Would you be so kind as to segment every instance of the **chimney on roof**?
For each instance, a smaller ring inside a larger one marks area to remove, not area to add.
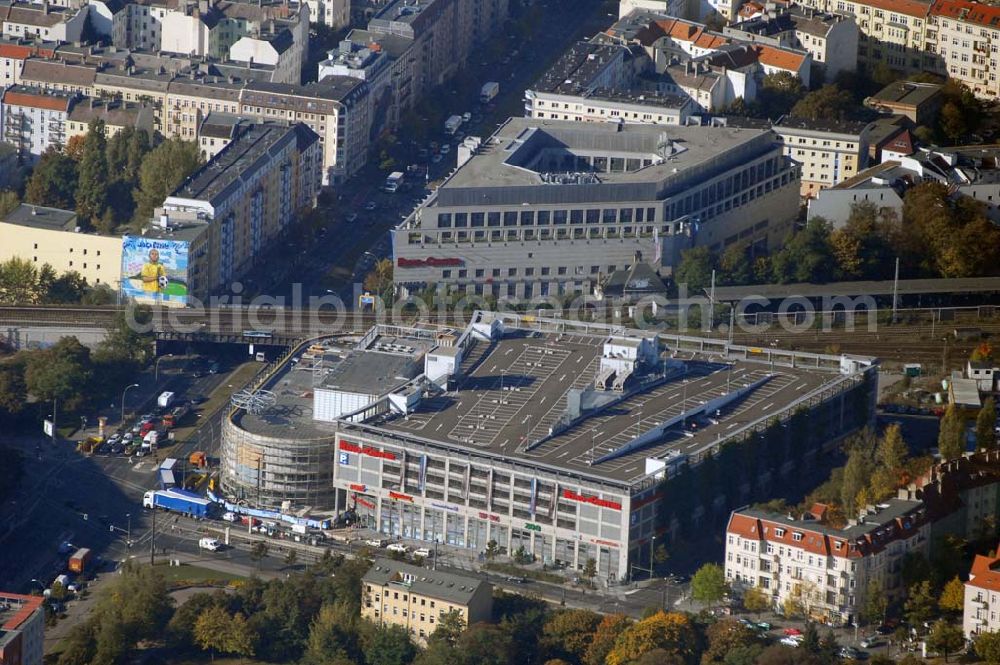
[[[43,10],[45,14],[49,14],[49,2],[48,0],[44,0],[42,4],[43,4]]]

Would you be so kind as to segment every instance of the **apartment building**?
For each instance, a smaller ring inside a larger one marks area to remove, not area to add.
[[[97,120],[104,122],[106,136],[110,138],[127,127],[143,130],[152,138],[154,132],[156,109],[148,103],[126,102],[110,99],[83,98],[74,105],[69,114],[67,122],[66,138],[67,142],[75,136],[85,136],[91,122]]]
[[[818,197],[809,201],[808,217],[820,216],[838,226],[846,223],[852,204],[867,201],[874,203],[880,208],[892,210],[898,215],[902,215],[903,197],[909,188],[922,182],[937,182],[946,186],[955,193],[970,197],[982,204],[988,219],[1000,224],[1000,149],[994,146],[967,146],[944,149],[920,148],[912,154],[893,158],[867,169],[835,186],[818,193]]]
[[[681,250],[695,243],[720,248],[739,239],[762,246],[783,238],[798,206],[798,168],[782,155],[781,145],[770,130],[734,130],[723,127],[672,127],[627,123],[591,123],[512,118],[403,222],[394,233],[395,280],[408,293],[437,283],[470,293],[524,298],[590,291],[604,276],[632,263],[637,250],[653,264],[673,267]]]
[[[974,639],[978,634],[1000,631],[1000,614],[997,610],[1000,605],[1000,555],[996,556],[976,555],[969,573],[969,578],[964,587],[963,631],[968,639]]]
[[[638,10],[654,12],[682,18],[701,18],[692,15],[698,8],[692,7],[688,0],[619,0],[619,18],[623,18],[632,12]]]
[[[334,77],[330,76],[319,82],[301,86],[255,82],[247,83],[241,92],[239,114],[261,120],[281,120],[291,123],[304,123],[319,136],[323,168],[322,184],[327,185],[345,180],[361,169],[366,162],[370,142],[371,104],[368,86],[365,81],[349,77]]]
[[[913,74],[925,71],[944,73],[940,58],[935,54],[936,32],[930,28],[928,15],[931,2],[918,0],[802,0],[801,5],[822,11],[846,15],[853,18],[859,28],[858,63],[870,71],[881,64],[905,74]]]
[[[51,42],[45,42],[39,46],[32,40],[14,38],[0,37],[0,88],[22,83],[21,75],[25,62],[32,57],[49,58],[53,56],[58,44]]]
[[[475,57],[475,50],[506,21],[509,10],[509,0],[394,0],[379,8],[364,30],[353,29],[319,66],[319,80],[329,75],[354,77],[367,82],[372,100],[371,131],[373,136],[398,126],[402,113],[411,108],[431,89],[446,82],[464,62]]]
[[[856,22],[844,15],[819,12],[811,8],[802,8],[795,6],[784,8],[779,5],[772,9],[763,9],[752,17],[723,28],[723,34],[741,41],[799,49],[809,53],[812,63],[819,65],[823,72],[825,81],[831,81],[842,72],[856,71],[859,33]]]
[[[928,45],[936,45],[936,52],[943,62],[948,77],[964,84],[978,97],[994,101],[1000,93],[1000,83],[997,78],[1000,43],[1000,8],[986,4],[961,0],[936,0],[930,7],[928,22]]]
[[[905,592],[901,576],[903,559],[910,553],[930,555],[930,519],[924,502],[894,498],[876,506],[868,506],[842,528],[830,527],[819,521],[824,506],[815,506],[801,517],[750,509],[736,511],[731,515],[726,534],[725,575],[737,591],[755,586],[768,592],[774,608],[783,608],[788,601],[798,603],[807,616],[835,624],[848,624],[856,619],[865,602],[870,584],[874,583],[890,602],[898,601]]]
[[[17,2],[0,2],[0,34],[8,38],[21,38],[28,39],[39,38],[45,41],[54,41],[71,42],[80,40],[89,10],[85,7],[60,7],[51,5],[47,2],[37,4]]]
[[[68,63],[59,59],[32,57],[25,60],[20,75],[20,82],[43,90],[62,93],[76,93],[87,96],[95,96],[95,82],[97,75],[97,68],[91,65]]]
[[[4,592],[0,592],[0,663],[7,665],[42,665],[44,648],[45,611],[43,605],[44,599],[38,596],[29,596]]]
[[[76,212],[27,204],[22,204],[0,219],[0,235],[5,239],[0,245],[0,262],[16,257],[30,262],[37,268],[49,263],[58,275],[68,271],[76,271],[92,285],[99,284],[115,286],[120,277],[122,244],[121,237],[79,232]]]
[[[14,145],[22,161],[35,162],[48,147],[63,147],[67,141],[66,126],[70,111],[77,100],[77,96],[73,94],[48,91],[22,85],[15,85],[6,89],[0,99],[0,141]]]
[[[158,233],[161,239],[187,243],[187,273],[184,277],[188,295],[202,297],[219,287],[224,287],[255,265],[268,244],[285,232],[297,214],[314,204],[319,191],[322,165],[319,137],[301,122],[293,125],[264,123],[248,125],[207,163],[167,197],[148,229]]]
[[[218,153],[236,138],[251,121],[247,119],[232,114],[212,111],[206,115],[197,132],[199,144],[204,161],[208,161],[215,157]]]
[[[873,123],[866,123],[846,121],[816,121],[786,116],[774,123],[773,129],[784,146],[784,154],[801,165],[801,197],[812,198],[822,189],[834,186],[856,175],[868,165],[869,137]]]
[[[414,100],[412,87],[415,59],[407,55],[413,43],[409,40],[395,35],[375,35],[362,30],[353,30],[339,45],[337,50],[328,51],[328,58],[318,64],[318,81],[330,76],[358,78],[367,82],[371,101],[371,136],[377,136],[387,129],[398,127],[402,114],[413,106]]]
[[[492,620],[492,584],[475,577],[430,569],[380,557],[376,558],[372,566],[362,578],[362,616],[378,625],[394,625],[405,629],[417,644],[424,645],[443,617],[450,612],[457,612],[467,626]]]
[[[312,21],[326,25],[335,31],[345,27],[350,23],[350,4],[349,0],[305,0],[310,10],[310,16]]]
[[[219,77],[198,77],[193,75],[176,77],[167,84],[164,104],[162,108],[163,132],[167,137],[177,137],[187,140],[196,140],[201,122],[211,113],[238,114],[240,105],[240,97],[245,83]]]

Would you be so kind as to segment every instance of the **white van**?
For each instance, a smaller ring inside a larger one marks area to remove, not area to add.
[[[207,537],[199,539],[199,548],[211,551],[217,551],[221,550],[223,546],[221,542],[214,538]]]

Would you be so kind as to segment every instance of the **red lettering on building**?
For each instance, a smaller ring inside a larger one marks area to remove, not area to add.
[[[591,543],[602,545],[618,548],[619,547],[619,543],[612,541],[603,540],[599,539],[591,539]]]
[[[366,489],[366,485],[360,484],[350,484],[350,489],[356,491],[361,492],[365,492],[367,488]]]
[[[608,508],[620,511],[622,507],[620,503],[598,498],[598,497],[579,494],[567,489],[563,489],[562,497],[566,499]]]
[[[634,512],[639,509],[664,497],[664,492],[656,492],[640,500],[633,501],[631,505],[631,510]]]
[[[490,514],[483,512],[478,513],[479,518],[489,520],[495,522],[499,522],[500,520],[499,516]]]
[[[404,501],[413,502],[413,497],[398,492],[390,491],[388,496],[392,499]]]
[[[359,497],[355,497],[356,503],[357,503],[367,508],[372,509],[376,508],[374,504]]]
[[[449,258],[441,258],[429,257],[425,259],[410,259],[401,257],[397,259],[397,267],[404,268],[435,267],[458,267],[464,265],[464,261],[459,258],[447,257]]]
[[[390,452],[380,450],[370,446],[362,446],[342,439],[339,444],[340,449],[350,452],[388,460],[396,460],[396,455]]]

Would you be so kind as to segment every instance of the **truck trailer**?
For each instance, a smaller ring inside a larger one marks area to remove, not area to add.
[[[90,548],[80,548],[68,559],[68,567],[69,571],[78,575],[83,575],[88,568],[92,558],[92,554]]]
[[[161,409],[165,409],[169,408],[173,404],[175,397],[174,392],[169,391],[165,391],[159,395],[157,400],[157,404]]]
[[[480,104],[487,104],[495,98],[499,91],[499,83],[495,81],[491,81],[484,84],[481,89],[480,98]]]
[[[174,488],[164,490],[148,491],[144,494],[143,504],[144,508],[159,508],[167,511],[180,513],[199,518],[207,518],[213,502],[193,492]]]
[[[463,120],[461,115],[452,115],[445,121],[444,130],[447,135],[454,135],[462,124]]]

